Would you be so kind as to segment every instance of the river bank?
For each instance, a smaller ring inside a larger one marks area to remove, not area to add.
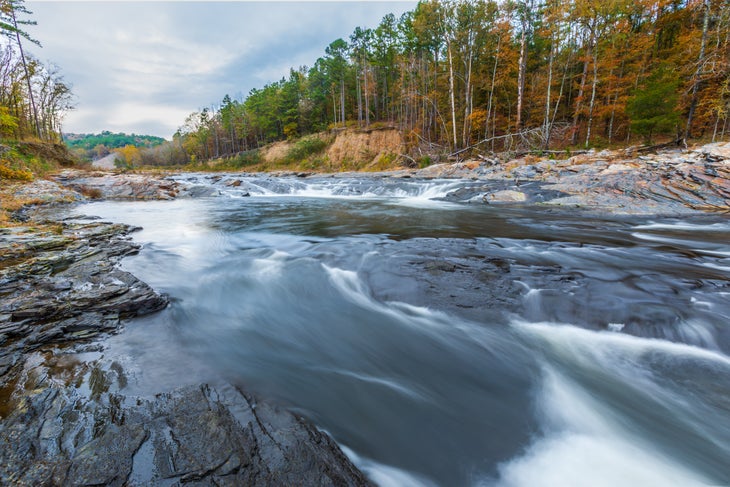
[[[127,394],[128,364],[103,361],[103,337],[122,330],[125,320],[162,310],[170,300],[118,266],[123,258],[137,253],[141,246],[130,239],[136,227],[107,223],[62,211],[69,202],[96,200],[172,200],[224,195],[234,198],[295,194],[367,197],[387,191],[395,195],[407,191],[409,181],[419,180],[419,205],[432,196],[441,201],[472,205],[537,205],[593,212],[617,214],[678,215],[728,211],[730,144],[649,155],[610,153],[587,154],[556,161],[525,158],[504,164],[483,160],[382,173],[331,175],[300,173],[246,175],[242,174],[160,175],[65,171],[50,181],[38,181],[12,188],[13,195],[33,203],[14,212],[14,224],[0,231],[0,341],[0,396],[3,400],[0,440],[5,446],[0,457],[2,483],[24,485],[71,482],[111,485],[184,482],[246,484],[288,483],[361,485],[368,482],[330,438],[299,417],[253,398],[246,390],[228,383],[194,384],[149,395]],[[527,272],[530,263],[517,263],[508,255],[490,255],[479,261],[458,256],[447,258],[447,241],[442,249],[427,258],[402,258],[400,273],[419,283],[418,302],[406,298],[408,287],[375,286],[373,293],[379,303],[402,298],[404,302],[444,309],[476,320],[487,308],[523,312],[524,290],[516,282],[514,272]],[[577,274],[564,281],[558,269],[546,268],[540,287],[573,287]],[[407,255],[423,252],[416,245]],[[368,227],[367,235],[384,231]],[[338,187],[339,178],[353,179]],[[388,274],[384,268],[372,278]]]
[[[293,177],[302,179],[328,177],[375,177],[385,179],[411,178],[416,179],[464,179],[485,183],[472,185],[469,190],[443,195],[445,199],[457,202],[496,204],[535,204],[584,209],[610,214],[679,214],[696,211],[705,212],[730,212],[730,143],[717,143],[690,149],[666,149],[653,153],[643,153],[635,148],[612,151],[591,152],[564,158],[527,156],[505,162],[489,158],[429,166],[421,169],[405,169],[381,172],[322,173],[311,171],[278,171],[270,173],[210,173],[209,181],[220,182],[220,186],[237,188],[246,195],[246,185],[241,186],[241,177]],[[24,189],[25,196],[55,200],[67,190],[82,194],[88,199],[154,200],[215,195],[215,190],[183,184],[173,177],[157,173],[122,173],[65,170],[52,178],[59,186],[56,190],[47,183],[36,189]]]

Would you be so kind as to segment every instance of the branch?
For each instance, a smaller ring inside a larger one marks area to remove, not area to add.
[[[516,134],[511,133],[499,136],[492,137],[484,139],[463,149],[457,151],[450,154],[449,153],[449,157],[453,157],[472,149],[482,144],[496,140],[508,138],[512,138],[518,136],[524,139],[526,135],[542,132],[542,128],[537,128],[524,131],[521,131]]]

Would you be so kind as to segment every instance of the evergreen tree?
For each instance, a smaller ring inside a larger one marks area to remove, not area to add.
[[[661,134],[676,134],[679,122],[679,115],[677,108],[679,80],[674,71],[662,66],[646,80],[645,85],[636,91],[634,95],[629,101],[627,107],[627,112],[631,118],[631,127],[637,133],[644,136],[647,142],[651,142],[654,135]]]

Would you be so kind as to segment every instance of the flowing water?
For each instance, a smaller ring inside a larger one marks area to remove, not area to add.
[[[547,207],[499,207],[443,201],[440,197],[474,183],[465,181],[424,181],[368,178],[290,179],[181,175],[180,181],[214,196],[162,202],[99,202],[81,207],[80,212],[144,227],[134,238],[145,245],[139,255],[124,260],[124,267],[172,299],[163,312],[130,322],[123,333],[109,339],[104,354],[126,368],[128,393],[151,394],[185,384],[222,379],[240,384],[307,417],[330,434],[372,479],[381,485],[646,486],[730,485],[730,221],[727,217],[639,218],[604,217]]]

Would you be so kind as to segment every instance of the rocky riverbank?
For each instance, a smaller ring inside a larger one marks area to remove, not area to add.
[[[0,229],[0,294],[3,298],[0,310],[0,376],[12,368],[25,353],[35,350],[44,345],[78,341],[118,329],[122,319],[154,312],[166,306],[168,300],[137,279],[117,266],[121,259],[138,251],[140,246],[132,242],[128,234],[135,229],[127,226],[105,223],[68,223],[60,222],[44,229],[36,229],[29,227],[15,227]]]
[[[695,210],[717,212],[730,212],[730,142],[706,145],[692,150],[666,149],[653,153],[643,153],[636,149],[594,152],[564,158],[527,156],[502,163],[495,159],[481,159],[452,164],[444,164],[406,172],[410,177],[449,177],[508,182],[513,184],[497,192],[486,192],[481,196],[484,203],[536,203],[584,208],[622,214],[672,214]]]
[[[449,195],[445,199],[460,202],[495,204],[540,204],[569,207],[616,214],[678,214],[696,211],[711,212],[730,212],[730,143],[716,143],[691,149],[664,148],[654,151],[638,148],[619,150],[590,151],[571,156],[566,153],[546,155],[528,155],[506,161],[496,157],[484,157],[451,163],[436,164],[420,169],[405,169],[375,173],[332,173],[331,177],[357,177],[364,174],[381,177],[432,179],[467,179],[484,182],[483,186],[476,185],[469,189]],[[304,178],[323,175],[312,172],[278,171],[275,176]]]
[[[18,189],[30,201],[48,204],[23,209],[15,215],[25,224],[0,228],[0,449],[0,485],[283,485],[369,485],[369,481],[358,471],[330,438],[303,419],[268,404],[228,384],[190,386],[176,391],[163,391],[151,398],[126,393],[128,375],[121,363],[104,361],[101,336],[120,331],[125,319],[158,311],[166,306],[169,300],[118,266],[121,259],[138,251],[140,246],[130,240],[134,227],[93,221],[58,221],[48,218],[55,214],[53,203],[81,200],[83,196],[45,180]]]
[[[334,173],[331,177],[351,177],[368,176],[429,179],[460,178],[486,182],[482,188],[475,186],[468,192],[451,195],[446,198],[461,202],[493,204],[542,204],[583,208],[609,213],[632,214],[673,214],[697,211],[730,212],[730,143],[718,143],[687,150],[677,148],[648,152],[639,148],[583,153],[569,157],[557,155],[539,157],[530,155],[504,162],[497,159],[484,158],[453,163],[433,165],[422,169],[407,169],[377,173]],[[215,196],[216,192],[209,187],[187,186],[161,174],[118,174],[100,171],[92,172],[65,170],[49,181],[36,182],[17,191],[25,198],[42,202],[69,201],[77,199],[154,200],[188,197]],[[280,171],[270,176],[305,178],[324,175],[314,172],[292,172]],[[229,180],[231,184],[242,184],[234,179]],[[218,174],[213,179],[226,177]]]

